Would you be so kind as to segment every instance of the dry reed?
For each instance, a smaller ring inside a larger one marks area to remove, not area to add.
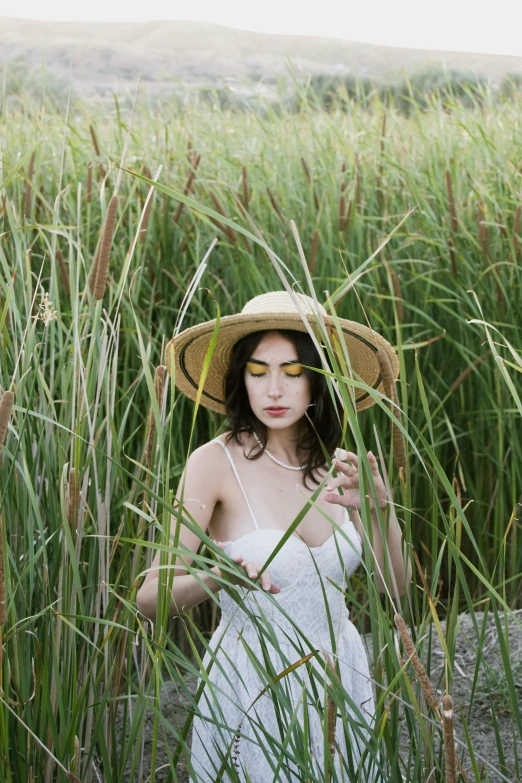
[[[188,174],[185,183],[183,193],[184,196],[188,196],[193,188],[197,169],[201,159],[201,154],[196,154],[195,158],[191,162],[191,169]],[[177,224],[184,206],[184,202],[180,201],[178,204],[173,220],[174,224]]]
[[[476,367],[483,361],[486,356],[484,352],[471,363],[455,380],[450,387],[450,392],[454,393],[464,382],[472,372],[474,367]]]
[[[152,453],[155,432],[156,430],[156,421],[151,407],[149,430],[144,453],[144,462],[150,470],[151,465]],[[154,383],[155,394],[159,409],[161,410],[163,402],[164,388],[164,375],[166,367],[163,365],[159,365],[156,369]]]
[[[384,390],[386,395],[394,404],[392,408],[394,415],[398,422],[402,422],[400,409],[398,406],[398,400],[393,372],[389,356],[385,350],[379,349],[376,354],[383,382]],[[392,443],[394,460],[396,465],[399,470],[405,470],[407,466],[407,455],[404,435],[396,423],[393,420],[391,424],[392,432]]]
[[[245,209],[248,213],[249,207],[249,189],[247,169],[243,164],[242,169],[242,202]]]
[[[232,244],[237,245],[237,234],[234,229],[227,225],[220,222],[213,218],[214,223],[225,233],[229,240]],[[226,217],[225,211],[214,192],[210,190],[210,196],[213,202],[217,212],[224,217]]]
[[[431,707],[432,710],[439,714],[438,700],[434,691],[430,680],[422,662],[419,657],[403,618],[399,613],[395,613],[394,618],[395,625],[401,637],[405,651],[413,666],[417,678],[421,686],[426,699],[427,704]]]
[[[266,190],[268,194],[271,204],[273,208],[277,214],[282,224],[282,225],[286,227],[285,221],[279,205],[274,195],[268,186]]]
[[[191,233],[194,229],[196,224],[192,223],[188,229],[186,229],[186,234],[181,245],[179,250],[180,254],[183,253],[187,246]]]
[[[446,772],[445,779],[446,783],[456,783],[457,778],[456,759],[454,736],[454,721],[453,704],[451,695],[447,694],[443,696],[442,711],[443,733]]]
[[[448,200],[449,204],[450,218],[451,231],[455,234],[458,230],[458,222],[455,202],[451,172],[447,169],[445,173]]]
[[[310,273],[313,273],[316,265],[317,257],[317,253],[319,241],[319,230],[315,229],[312,239],[308,266]]]
[[[402,292],[399,278],[396,272],[392,268],[391,273],[392,283],[395,299],[396,297],[396,303],[397,315],[399,322],[402,322],[404,318],[404,310]]]
[[[145,240],[148,227],[150,219],[150,216],[154,198],[154,186],[148,186],[152,191],[152,193],[145,209],[141,225],[139,240],[142,244]],[[153,179],[151,173],[147,166],[144,166],[143,174],[149,179]],[[147,193],[148,196],[148,190]]]
[[[67,296],[70,298],[70,282],[68,273],[63,254],[61,250],[57,248],[56,253],[56,258],[57,258],[61,276],[65,291]]]
[[[87,171],[86,194],[86,199],[89,204],[92,198],[92,163],[89,163],[88,166]]]
[[[35,152],[33,151],[30,158],[26,180],[24,195],[24,205],[23,209],[25,218],[29,218],[31,213],[31,205],[32,183],[34,172],[35,156]]]
[[[109,202],[105,223],[103,229],[97,262],[96,279],[94,287],[94,295],[96,300],[100,300],[104,297],[107,279],[109,262],[117,214],[118,202],[118,197],[114,193]]]

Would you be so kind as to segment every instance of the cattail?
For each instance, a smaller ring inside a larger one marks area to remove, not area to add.
[[[394,404],[392,409],[394,415],[398,422],[402,422],[400,409],[398,406],[398,399],[396,391],[396,386],[390,359],[387,352],[383,349],[379,349],[376,354],[382,378],[384,390],[386,395]],[[407,466],[407,455],[404,436],[398,425],[392,420],[392,440],[394,461],[399,470],[405,470]]]
[[[194,182],[197,168],[198,168],[201,158],[201,154],[197,154],[195,158],[192,163],[192,168],[189,173],[186,180],[183,193],[186,197],[190,193],[193,187]],[[184,206],[184,202],[180,201],[177,207],[173,221],[176,225],[178,221]]]
[[[164,375],[166,367],[163,365],[156,367],[154,384],[155,394],[159,409],[161,410],[163,401],[164,387]],[[151,465],[152,450],[156,426],[156,422],[154,414],[151,408],[149,430],[144,455],[144,460],[149,469]]]
[[[496,216],[496,221],[499,228],[500,232],[504,238],[508,238],[507,228],[505,224],[504,223],[503,224],[499,215]]]
[[[5,391],[0,402],[0,452],[2,450],[6,435],[9,421],[14,403],[14,394],[10,391]]]
[[[56,257],[58,261],[60,272],[66,294],[70,299],[70,284],[69,277],[63,254],[61,250],[57,248],[56,253]]]
[[[341,169],[340,197],[339,202],[339,231],[343,233],[346,219],[345,198],[344,192],[346,187],[345,173],[346,165],[343,161]]]
[[[450,214],[451,222],[451,231],[455,234],[458,230],[458,222],[457,217],[454,197],[452,179],[450,170],[446,170],[445,177],[446,175],[446,183]]]
[[[69,526],[72,532],[76,531],[79,505],[80,492],[79,483],[76,474],[76,468],[71,468],[69,475],[69,479],[66,500],[66,515]]]
[[[315,207],[317,211],[319,208],[319,200],[314,186],[313,185],[311,175],[305,160],[302,156],[301,161],[305,174],[308,184],[312,189]]]
[[[278,203],[274,195],[268,186],[266,189],[269,196],[270,201],[280,220],[284,227],[285,225],[285,221]]]
[[[222,226],[222,229],[227,236],[230,241],[235,245],[237,244],[237,234],[234,229],[227,225],[219,223],[219,226]],[[218,199],[216,195],[210,190],[210,195],[216,209],[218,213],[225,217],[226,215],[225,211]]]
[[[95,151],[97,156],[100,157],[101,155],[100,149],[96,133],[94,128],[92,124],[90,124],[89,127],[92,140]],[[106,173],[105,169],[100,161],[99,166],[100,175],[102,179],[105,177]]]
[[[464,382],[472,372],[474,367],[476,367],[483,361],[486,356],[484,352],[471,363],[455,380],[450,387],[450,392],[454,393]]]
[[[450,257],[453,274],[457,274],[457,260],[456,253],[452,238],[448,236],[448,246]]]
[[[310,273],[314,271],[317,259],[317,253],[319,241],[319,230],[315,229],[313,236],[311,245],[309,261],[308,265]]]
[[[0,217],[2,217],[5,212],[6,208],[7,200],[7,196],[5,193],[4,195],[1,208],[0,209]]]
[[[244,208],[248,211],[249,209],[249,191],[247,170],[246,166],[242,166],[242,200]]]
[[[3,556],[3,521],[0,514],[0,632],[6,620],[6,609],[5,586],[4,561]],[[2,656],[0,650],[0,661]]]
[[[521,226],[522,206],[518,204],[515,214],[514,220],[513,239],[513,243],[516,257],[520,253],[522,245],[519,239]]]
[[[96,281],[99,262],[99,258],[101,246],[101,240],[100,240],[94,261],[92,265],[91,271],[89,276],[88,285],[92,295],[94,295]]]
[[[86,199],[89,204],[92,198],[92,163],[88,164],[87,172],[86,195]]]
[[[496,263],[492,268],[492,272],[496,272],[495,281],[496,288],[497,292],[497,306],[502,316],[504,314],[505,300],[503,289],[502,290],[501,277],[502,267],[500,263]]]
[[[30,216],[31,208],[31,204],[32,182],[34,174],[35,152],[33,151],[30,158],[26,181],[25,187],[24,198],[24,216],[29,219]]]
[[[439,712],[438,705],[438,701],[430,680],[412,641],[403,618],[399,613],[395,613],[394,618],[395,625],[401,637],[406,654],[411,661],[417,678],[420,683],[428,705],[437,713]]]
[[[348,242],[350,231],[353,213],[353,201],[351,198],[348,202],[346,213],[345,230],[345,234],[346,242]]]
[[[453,703],[452,698],[448,693],[443,697],[442,710],[443,734],[446,770],[445,779],[446,783],[456,783],[457,778],[456,759],[454,736],[454,724]]]
[[[396,300],[397,315],[399,322],[402,322],[404,317],[404,309],[402,299],[402,294],[399,277],[394,270],[391,270],[392,285],[393,287],[394,295],[397,301]]]
[[[105,223],[103,229],[97,263],[96,281],[94,288],[94,295],[97,300],[101,300],[104,295],[106,285],[110,254],[112,246],[113,236],[117,214],[118,200],[118,196],[113,194],[109,202]]]

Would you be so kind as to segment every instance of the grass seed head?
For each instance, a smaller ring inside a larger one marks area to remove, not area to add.
[[[411,638],[409,634],[404,620],[400,614],[396,613],[394,616],[394,623],[401,637],[405,651],[413,666],[417,678],[421,686],[428,704],[435,712],[439,713],[438,701],[431,682],[421,661]]]
[[[97,300],[101,300],[104,295],[106,285],[110,255],[117,214],[118,202],[118,197],[114,194],[110,199],[100,245],[99,256],[97,263],[96,280],[94,288],[94,295]]]
[[[454,721],[453,704],[451,695],[445,694],[443,698],[442,709],[443,733],[446,768],[446,775],[445,779],[446,783],[456,783],[457,777],[456,759],[454,735]]]
[[[34,174],[35,152],[33,151],[30,158],[24,193],[24,215],[26,218],[30,218],[31,208],[32,182]]]
[[[67,268],[62,251],[58,248],[56,251],[56,257],[58,261],[61,276],[65,291],[68,298],[70,298],[70,282]]]
[[[2,450],[6,435],[9,421],[14,403],[14,394],[10,391],[5,391],[0,402],[0,452]]]
[[[313,273],[317,260],[317,254],[319,242],[319,230],[315,229],[312,240],[310,253],[309,264],[308,263],[310,273]]]

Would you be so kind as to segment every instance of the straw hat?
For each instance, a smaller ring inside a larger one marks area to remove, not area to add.
[[[200,404],[214,411],[225,414],[224,384],[233,346],[240,339],[250,333],[262,330],[294,330],[307,333],[306,327],[289,294],[285,291],[276,291],[256,296],[247,303],[239,314],[221,317],[217,340],[202,394]],[[178,389],[192,400],[196,399],[201,373],[216,321],[215,319],[186,328],[166,345],[165,362],[169,372],[173,361],[175,369],[175,383]],[[366,326],[346,319],[338,319],[344,337],[351,363],[354,378],[384,393],[381,374],[376,354],[380,348],[388,353],[395,379],[400,371],[398,357],[389,342]],[[302,294],[295,293],[300,304],[320,343],[321,338],[313,299]],[[362,389],[356,389],[355,397],[357,410],[368,408],[374,403],[372,396]],[[334,320],[320,304],[319,309],[325,323],[332,326],[337,335]]]

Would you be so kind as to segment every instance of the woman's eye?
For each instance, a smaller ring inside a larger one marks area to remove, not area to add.
[[[293,377],[298,377],[303,374],[303,370],[302,365],[298,364],[293,365],[289,366],[284,370],[285,374],[285,375]]]
[[[266,375],[267,371],[262,369],[260,370],[258,365],[247,363],[246,367],[249,373],[252,377],[260,377],[264,375]]]

